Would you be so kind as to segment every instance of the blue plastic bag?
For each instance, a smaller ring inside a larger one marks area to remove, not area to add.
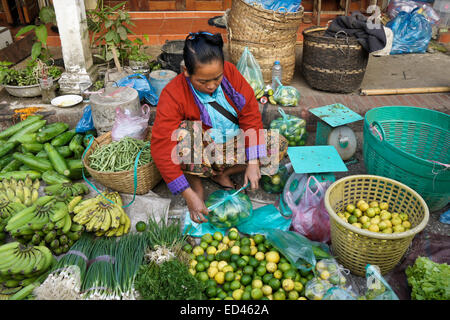
[[[83,110],[83,113],[82,117],[77,124],[76,128],[76,132],[79,133],[83,133],[95,129],[93,120],[92,115],[91,105],[87,105]]]
[[[420,8],[415,8],[411,13],[403,12],[403,11],[398,14],[396,18],[388,22],[386,26],[392,29],[394,35],[392,48],[390,54],[417,53],[425,53],[432,35],[432,28],[426,17],[420,13],[422,9]]]
[[[150,83],[148,79],[144,75],[137,73],[130,75],[125,77],[115,82],[115,86],[120,87],[130,87],[138,91],[140,101],[144,100],[147,103],[156,106],[158,102],[159,98],[154,87]]]
[[[236,228],[242,233],[251,235],[258,234],[262,234],[269,224],[272,229],[276,229],[286,231],[288,230],[291,222],[290,219],[283,217],[273,205],[267,205],[254,210],[251,218],[240,224]],[[218,231],[225,235],[228,228],[219,228],[208,222],[202,223],[199,224],[191,220],[189,212],[185,212],[184,229],[183,233],[187,233],[191,236],[196,237],[200,237],[208,233],[214,234],[217,230]]]
[[[283,12],[298,12],[301,4],[301,0],[245,0],[248,4],[255,5],[261,5],[264,9],[269,10]]]

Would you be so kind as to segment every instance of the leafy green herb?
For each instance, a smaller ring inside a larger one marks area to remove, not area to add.
[[[202,300],[207,299],[203,293],[205,289],[205,284],[196,278],[188,271],[188,267],[177,259],[164,262],[160,266],[155,263],[151,263],[146,265],[141,265],[135,280],[135,287],[143,300]]]
[[[408,283],[412,289],[411,298],[414,300],[450,300],[450,266],[445,263],[441,264],[434,262],[428,258],[424,257],[417,257],[413,266],[408,266],[405,272],[406,274]]]

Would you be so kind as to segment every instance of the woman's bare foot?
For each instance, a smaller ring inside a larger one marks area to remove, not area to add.
[[[220,185],[225,188],[229,188],[234,189],[235,187],[235,186],[231,179],[229,175],[226,175],[222,173],[211,177],[211,181],[212,180]]]

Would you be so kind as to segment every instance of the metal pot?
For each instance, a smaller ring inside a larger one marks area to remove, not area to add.
[[[41,95],[41,92],[39,84],[34,84],[36,85],[22,86],[18,86],[4,85],[5,90],[11,95],[16,97],[23,98],[36,97]]]

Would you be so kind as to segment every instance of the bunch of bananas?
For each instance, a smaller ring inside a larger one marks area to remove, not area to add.
[[[44,192],[48,195],[53,195],[63,197],[71,197],[88,194],[89,192],[89,188],[83,183],[62,183],[60,184],[56,184],[47,186],[44,188]]]
[[[131,224],[131,220],[122,208],[123,202],[118,192],[105,192],[93,198],[92,198],[81,201],[72,209],[74,214],[73,221],[85,226],[86,231],[94,232],[96,236],[105,236],[109,237],[114,236],[118,237],[129,232]],[[112,201],[109,201],[104,198],[106,198]]]
[[[61,201],[57,201],[54,196],[44,196],[39,198],[34,204],[22,210],[9,219],[4,229],[18,241],[22,243],[30,243],[41,246],[48,246],[55,255],[59,255],[68,251],[75,241],[79,239],[84,228],[80,225],[72,222],[72,219],[68,209],[68,205]]]
[[[0,243],[3,243],[6,238],[7,234],[5,230],[6,225],[9,220],[15,213],[20,211],[26,208],[23,204],[16,202],[12,202],[7,199],[0,197]]]
[[[38,198],[39,194],[38,190],[40,186],[40,182],[39,179],[35,179],[34,182],[32,180],[28,175],[25,180],[7,179],[3,179],[0,183],[0,199],[6,199],[12,202],[16,202],[24,204],[25,206],[29,206],[35,202]]]
[[[273,105],[276,105],[277,103],[274,98],[274,93],[273,89],[269,89],[267,92],[267,95],[265,89],[256,89],[255,94],[255,98],[261,102],[262,102],[261,99],[262,98],[265,96],[267,96],[268,101]],[[267,100],[265,100],[265,104],[267,101]]]
[[[24,245],[15,241],[0,246],[0,294],[5,295],[12,295],[24,288],[38,281],[41,276],[45,276],[45,273],[55,264],[55,259],[52,255],[51,251],[45,246]]]

